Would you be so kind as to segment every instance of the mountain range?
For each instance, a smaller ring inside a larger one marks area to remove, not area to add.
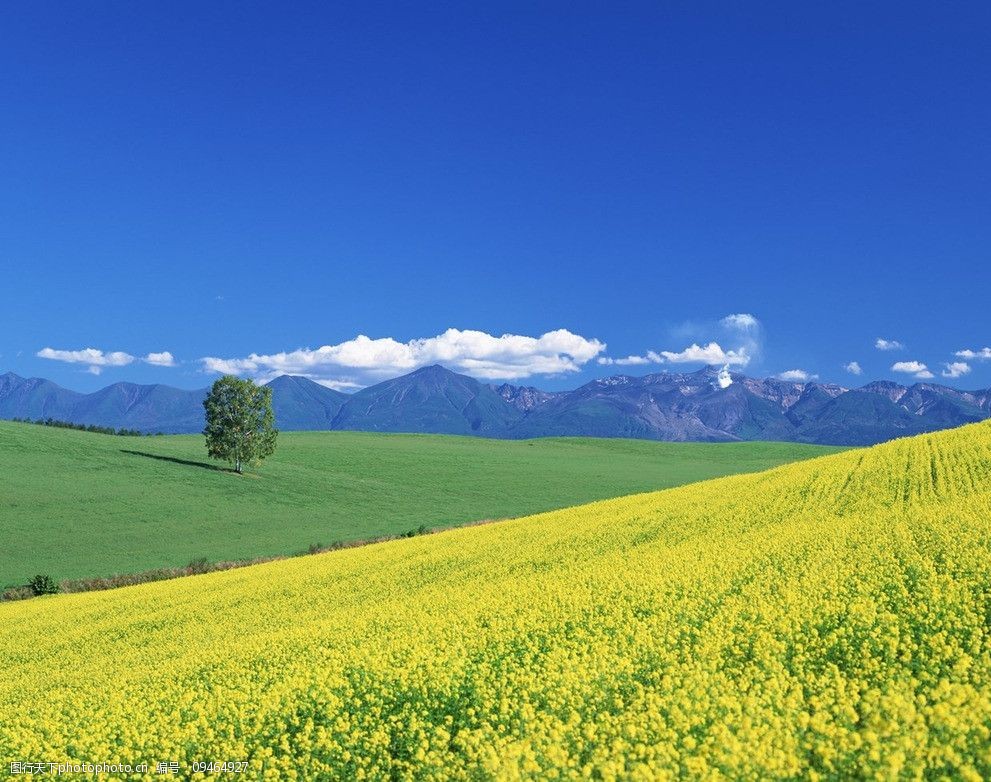
[[[801,383],[731,374],[729,384],[716,366],[689,373],[658,373],[639,377],[620,375],[592,381],[572,391],[550,392],[527,386],[487,384],[436,365],[346,395],[303,377],[283,375],[270,382],[277,425],[281,430],[351,430],[455,434],[517,439],[548,436],[620,437],[676,441],[772,440],[845,445],[868,445],[897,437],[957,426],[991,417],[991,389],[967,392],[932,383],[905,385],[879,380],[854,389],[818,382]],[[0,375],[0,418],[47,418],[150,432],[195,433],[203,428],[203,401],[208,389],[183,390],[163,385],[142,385],[120,382],[90,394],[73,392],[44,379],[25,379],[11,373]]]

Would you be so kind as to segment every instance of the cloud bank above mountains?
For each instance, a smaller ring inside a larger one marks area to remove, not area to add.
[[[507,333],[495,335],[479,330],[450,328],[435,336],[401,341],[391,337],[374,338],[361,334],[342,342],[273,353],[253,352],[245,356],[207,356],[181,363],[170,351],[150,352],[142,356],[123,351],[106,351],[90,347],[69,351],[46,347],[34,354],[39,358],[76,365],[93,374],[137,363],[166,368],[181,366],[208,374],[233,374],[266,382],[282,374],[301,375],[332,388],[352,390],[435,363],[486,381],[520,381],[535,377],[560,377],[582,372],[589,364],[604,367],[637,367],[709,364],[724,370],[726,386],[732,382],[729,372],[760,363],[763,350],[763,324],[751,313],[734,313],[717,320],[685,323],[668,331],[667,345],[624,356],[608,356],[606,342],[561,328],[535,336]],[[972,373],[970,362],[991,361],[991,347],[948,352],[949,360],[929,364],[916,360],[897,361],[887,366],[890,373],[911,375],[918,380],[933,379],[937,370],[943,378],[957,380]],[[793,368],[777,372],[777,377],[797,383],[819,378],[814,369]],[[896,339],[878,338],[867,343],[879,352],[906,351],[906,344]],[[841,365],[845,372],[858,377],[866,370],[857,360]]]
[[[253,353],[246,358],[226,358],[208,357],[201,359],[204,370],[211,372],[244,375],[264,380],[283,374],[303,375],[336,387],[359,387],[366,380],[378,380],[433,364],[440,364],[482,379],[518,380],[538,375],[555,375],[578,372],[587,363],[606,349],[605,343],[560,329],[535,337],[511,334],[496,336],[480,331],[452,329],[436,336],[401,342],[391,338],[373,339],[363,335],[338,344],[266,355]]]

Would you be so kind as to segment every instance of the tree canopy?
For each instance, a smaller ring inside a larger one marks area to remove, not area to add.
[[[206,411],[206,424],[204,432],[209,457],[230,462],[238,474],[242,473],[244,465],[256,465],[274,452],[278,433],[274,425],[275,421],[271,403],[272,391],[269,387],[255,385],[252,381],[228,375],[215,381],[203,404]]]

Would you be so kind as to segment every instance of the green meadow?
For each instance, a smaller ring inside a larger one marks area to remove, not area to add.
[[[419,527],[440,528],[523,515],[736,473],[756,471],[841,449],[782,443],[668,443],[628,440],[565,438],[512,441],[446,436],[332,432],[281,433],[277,453],[259,468],[239,477],[206,457],[202,436],[122,437],[0,421],[0,586],[21,584],[40,572],[58,579],[103,576],[185,565],[196,558],[214,561],[291,554],[319,545],[402,534]]]

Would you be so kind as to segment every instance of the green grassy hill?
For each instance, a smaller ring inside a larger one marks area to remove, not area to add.
[[[681,444],[621,440],[571,439],[508,441],[425,435],[390,435],[344,432],[282,433],[276,455],[257,472],[239,478],[207,459],[201,436],[126,438],[0,421],[0,538],[0,585],[23,583],[38,572],[58,579],[131,573],[158,567],[181,566],[194,559],[240,559],[297,552],[321,544],[399,534],[422,525],[440,527],[528,514],[590,501],[768,467],[829,452],[821,447],[779,443]]]

